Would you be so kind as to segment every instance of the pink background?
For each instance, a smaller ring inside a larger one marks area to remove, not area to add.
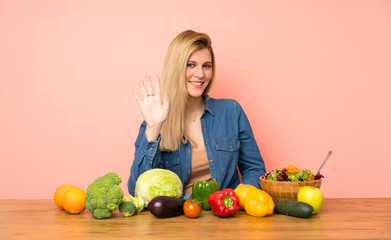
[[[104,1],[0,0],[0,179],[1,185],[0,198],[51,198],[59,185],[69,183],[84,189],[97,177],[113,170],[123,178],[122,188],[127,193],[126,185],[134,152],[134,143],[142,117],[131,91],[138,88],[138,81],[147,74],[160,75],[166,49],[170,42],[179,32],[188,29],[206,32],[212,37],[217,61],[217,82],[210,96],[218,98],[233,98],[239,101],[249,117],[268,171],[290,164],[316,172],[330,149],[334,153],[323,171],[325,177],[322,189],[327,198],[352,197],[391,197],[390,177],[391,161],[390,139],[391,133],[391,1],[251,1],[247,0],[195,1]]]

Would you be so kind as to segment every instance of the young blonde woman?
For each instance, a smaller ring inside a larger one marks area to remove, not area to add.
[[[154,82],[147,76],[145,80],[140,81],[141,96],[135,94],[141,110],[144,120],[140,127],[139,133],[135,145],[135,155],[128,184],[129,193],[133,195],[137,178],[145,171],[154,168],[161,168],[168,169],[176,173],[182,181],[184,188],[184,196],[191,194],[193,181],[203,181],[214,180],[218,182],[220,189],[229,188],[235,189],[240,183],[239,170],[242,177],[242,184],[250,184],[260,188],[259,177],[265,174],[265,166],[248,120],[242,108],[235,100],[223,99],[214,99],[208,96],[214,80],[215,66],[215,60],[210,38],[205,34],[189,30],[181,33],[173,40],[168,49],[162,73],[162,87],[157,77]]]

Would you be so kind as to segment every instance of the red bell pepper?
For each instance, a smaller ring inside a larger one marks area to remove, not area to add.
[[[227,217],[232,216],[238,212],[240,206],[240,202],[239,198],[235,193],[233,189],[228,188],[212,193],[208,198],[208,202],[211,206],[212,212],[216,215],[220,217]]]

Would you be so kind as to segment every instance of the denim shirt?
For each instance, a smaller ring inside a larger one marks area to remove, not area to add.
[[[239,169],[243,184],[249,184],[261,189],[259,177],[265,174],[265,165],[256,142],[249,122],[241,106],[235,100],[225,99],[214,99],[206,96],[206,100],[204,110],[200,120],[205,147],[209,163],[212,180],[217,181],[221,189],[230,188],[234,189],[240,184]],[[157,141],[148,141],[145,135],[146,124],[144,121],[140,127],[139,134],[135,143],[135,157],[130,172],[130,177],[128,181],[128,189],[130,194],[134,196],[135,185],[137,178],[144,172],[153,168],[161,168],[170,170],[176,173],[182,181],[183,186],[185,186],[191,174],[192,165],[191,160],[192,152],[192,148],[189,141],[185,144],[181,143],[180,149],[174,152],[167,152],[159,150],[160,136]]]

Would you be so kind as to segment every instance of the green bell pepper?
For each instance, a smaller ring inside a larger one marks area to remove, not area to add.
[[[210,210],[211,208],[210,204],[208,203],[208,199],[209,195],[217,191],[219,191],[219,186],[217,182],[215,181],[197,181],[193,183],[192,190],[192,198],[197,201],[201,203],[203,211],[204,210]]]

